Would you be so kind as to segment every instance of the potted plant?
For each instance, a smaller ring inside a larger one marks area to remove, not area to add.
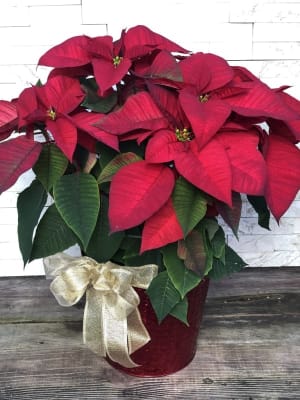
[[[84,325],[84,340],[92,350],[108,357],[110,363],[127,372],[137,375],[159,375],[171,373],[183,367],[193,358],[202,309],[210,279],[219,278],[242,269],[246,264],[226,243],[222,223],[226,223],[237,237],[241,210],[241,195],[246,196],[258,214],[258,224],[268,229],[270,213],[279,221],[294,199],[300,187],[300,154],[296,145],[300,137],[300,102],[285,92],[286,87],[271,89],[245,68],[231,66],[222,58],[213,54],[193,53],[144,26],[136,26],[121,33],[120,39],[115,41],[109,36],[92,38],[85,36],[73,37],[47,51],[39,60],[39,64],[53,67],[47,81],[24,89],[16,100],[0,102],[0,192],[6,191],[26,170],[33,169],[36,178],[18,197],[18,237],[24,265],[37,258],[44,258],[46,273],[55,278],[50,287],[61,305],[73,305],[86,294]],[[82,257],[74,258],[61,252],[76,244],[81,248]]]

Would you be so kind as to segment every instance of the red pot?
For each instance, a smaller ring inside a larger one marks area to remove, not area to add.
[[[108,362],[117,369],[131,375],[145,377],[163,376],[174,373],[188,365],[192,360],[195,355],[197,347],[197,339],[201,320],[209,283],[209,279],[205,279],[187,295],[189,304],[188,313],[188,317],[189,327],[177,319],[169,315],[159,325],[157,318],[147,295],[145,291],[141,289],[136,289],[140,297],[140,302],[139,309],[143,322],[151,337],[151,341],[131,355],[132,360],[141,366],[130,368],[126,368],[108,359]]]

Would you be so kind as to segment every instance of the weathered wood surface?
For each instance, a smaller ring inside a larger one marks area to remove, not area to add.
[[[164,378],[136,378],[125,375],[115,370],[83,346],[81,338],[82,309],[60,307],[49,291],[49,282],[42,277],[24,278],[0,278],[0,400],[26,400],[101,399],[106,400],[119,399],[144,400],[171,399],[193,399],[198,400],[213,399],[300,399],[300,267],[268,269],[247,269],[223,281],[211,283],[198,345],[198,352],[192,363],[182,371]]]

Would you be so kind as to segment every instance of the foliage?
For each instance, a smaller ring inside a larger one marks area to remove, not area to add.
[[[73,37],[47,51],[39,60],[39,64],[52,67],[47,81],[24,89],[16,100],[0,102],[0,193],[12,186],[23,172],[33,168],[37,179],[20,194],[18,202],[19,222],[19,241],[24,263],[53,254],[77,243],[85,254],[101,262],[110,260],[133,267],[151,262],[159,265],[160,272],[147,290],[160,322],[169,313],[186,323],[188,304],[186,295],[205,277],[220,278],[242,268],[246,264],[225,242],[225,235],[216,218],[219,214],[237,237],[241,212],[241,194],[245,194],[258,214],[258,223],[268,229],[270,213],[279,220],[291,204],[300,187],[300,154],[296,145],[300,138],[300,102],[286,93],[284,87],[273,90],[243,67],[232,67],[222,58],[214,54],[192,53],[144,26],[137,26],[123,32],[118,41],[109,36],[96,37],[80,36]],[[52,204],[43,215],[47,196]]]

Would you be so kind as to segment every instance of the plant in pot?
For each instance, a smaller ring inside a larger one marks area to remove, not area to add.
[[[16,100],[0,102],[0,192],[7,190],[26,170],[33,169],[36,178],[18,197],[18,238],[24,264],[43,257],[47,274],[54,277],[50,287],[61,305],[75,305],[85,294],[84,341],[94,351],[104,356],[116,367],[134,375],[161,375],[175,372],[189,363],[195,354],[197,335],[209,281],[242,269],[246,264],[226,243],[223,224],[227,224],[237,237],[242,204],[241,195],[245,196],[258,213],[258,224],[268,229],[270,213],[279,221],[294,199],[300,187],[300,154],[296,145],[300,137],[300,102],[285,92],[286,87],[271,89],[245,68],[231,66],[222,58],[213,54],[193,53],[144,26],[137,26],[121,32],[121,38],[115,41],[109,36],[95,37],[79,36],[71,38],[47,51],[39,60],[38,64],[53,67],[46,82],[25,88]],[[61,252],[76,244],[81,250],[82,257],[73,257]]]

